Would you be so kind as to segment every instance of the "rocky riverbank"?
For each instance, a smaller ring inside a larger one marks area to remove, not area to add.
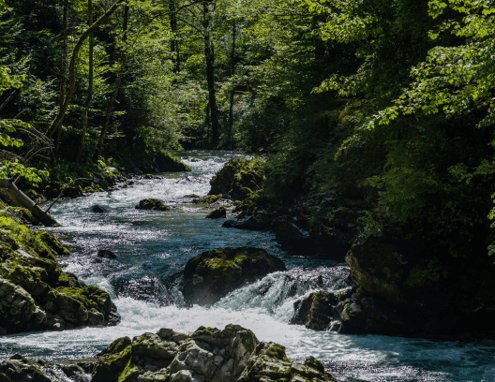
[[[120,382],[148,382],[155,381],[178,382],[239,382],[276,381],[299,382],[305,381],[322,382],[337,382],[332,376],[325,372],[322,364],[311,356],[302,364],[290,361],[286,356],[284,347],[275,343],[260,342],[251,331],[236,325],[228,325],[223,330],[201,327],[192,333],[184,334],[163,328],[156,333],[145,333],[132,339],[125,337],[117,339],[94,359],[76,361],[51,363],[40,361],[34,362],[18,355],[13,356],[0,364],[0,382],[48,381],[59,380],[63,381]]]
[[[350,268],[353,287],[342,296],[326,295],[324,291],[310,296],[297,307],[294,322],[318,330],[333,330],[348,334],[366,333],[395,335],[420,336],[447,339],[470,336],[493,336],[495,332],[491,325],[495,318],[495,297],[491,292],[495,286],[495,266],[481,246],[474,243],[471,250],[460,254],[453,254],[449,248],[401,222],[392,221],[387,215],[377,222],[370,202],[357,192],[352,195],[331,191],[307,194],[287,203],[267,198],[257,191],[249,193],[237,209],[239,213],[236,219],[225,221],[224,227],[257,230],[270,230],[275,232],[277,240],[283,249],[297,256],[316,257],[347,262]],[[220,171],[212,181],[212,189],[218,189],[217,183],[223,186],[222,190],[233,189],[235,179],[237,189],[244,189],[241,180],[248,177],[231,176],[237,170],[230,168],[236,164],[232,162],[225,167],[230,171]]]
[[[191,171],[190,167],[185,164],[168,152],[161,151],[156,154],[153,162],[140,168],[135,166],[119,167],[118,168],[108,164],[101,160],[89,167],[76,164],[70,164],[66,166],[60,166],[50,170],[50,176],[43,179],[42,183],[27,183],[21,179],[18,186],[31,198],[40,201],[59,197],[64,198],[74,198],[101,191],[111,191],[131,186],[142,178],[152,178],[157,176],[152,173]]]
[[[84,284],[74,274],[62,272],[56,257],[71,255],[55,236],[45,231],[32,231],[14,217],[16,210],[0,204],[0,314],[2,318],[0,325],[0,334],[6,334],[38,330],[63,330],[88,325],[114,325],[120,322],[120,317],[108,293],[96,287]]]

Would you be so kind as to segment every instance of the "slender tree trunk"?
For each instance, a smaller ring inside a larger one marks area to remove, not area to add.
[[[114,89],[111,96],[107,110],[106,114],[105,123],[101,132],[99,142],[96,150],[93,156],[93,160],[96,161],[98,158],[103,148],[103,144],[107,133],[109,129],[112,114],[115,101],[117,97],[125,70],[126,52],[127,32],[128,26],[129,6],[126,0],[124,11],[123,30],[122,42],[123,46],[121,52],[121,60],[118,71],[116,81],[114,85]]]
[[[125,0],[116,0],[114,4],[95,22],[86,31],[82,33],[77,42],[71,55],[68,71],[69,88],[67,92],[62,106],[57,115],[50,125],[45,134],[49,137],[53,136],[59,126],[62,122],[75,90],[75,64],[79,53],[85,40],[109,18],[114,12]]]
[[[228,134],[227,143],[229,146],[232,142],[233,124],[233,116],[234,94],[234,87],[230,91],[229,119]],[[232,37],[232,45],[230,61],[231,61],[231,71],[230,75],[233,77],[235,70],[235,59],[236,37],[236,21],[234,18],[233,22]]]
[[[89,63],[88,86],[87,97],[85,101],[84,106],[81,117],[82,122],[82,126],[81,135],[77,151],[76,162],[80,163],[84,147],[85,139],[88,123],[88,118],[89,110],[91,103],[93,95],[94,77],[94,67],[93,69],[94,61],[94,35],[92,32],[89,38],[89,55],[88,59]],[[88,26],[91,26],[93,23],[93,11],[92,0],[88,0]]]
[[[219,142],[219,127],[218,114],[216,102],[215,84],[214,77],[214,54],[212,44],[210,40],[209,25],[209,1],[203,1],[203,10],[204,44],[204,48],[206,64],[206,71],[210,110],[211,132],[212,135],[211,144],[215,148]]]
[[[69,65],[68,60],[68,0],[64,0],[63,7],[63,45],[62,68],[62,76],[60,88],[60,92],[59,109],[62,110],[66,96],[67,89],[68,69]],[[55,128],[56,129],[55,150],[55,155],[54,162],[56,165],[58,158],[60,145],[61,135],[61,129],[63,121],[63,116]]]
[[[174,37],[171,41],[171,51],[173,54],[174,70],[173,68],[175,74],[180,73],[180,51],[179,42],[177,36],[177,21],[175,4],[176,0],[169,0],[170,24],[171,30]]]

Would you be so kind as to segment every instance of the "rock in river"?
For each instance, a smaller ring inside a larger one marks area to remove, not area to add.
[[[103,249],[104,250],[98,250],[97,257],[102,258],[112,259],[116,259],[117,257],[112,251]]]
[[[138,205],[135,206],[136,209],[147,210],[152,210],[165,211],[170,209],[171,208],[165,205],[164,205],[162,201],[158,199],[155,199],[151,198],[149,199],[145,199],[140,201]]]
[[[0,363],[0,381],[22,382],[27,381],[45,382],[54,381],[87,381],[86,373],[92,373],[90,382],[151,382],[155,381],[178,382],[257,382],[275,381],[296,382],[337,382],[332,376],[324,371],[323,364],[311,356],[302,364],[290,361],[286,356],[284,347],[275,343],[260,342],[251,331],[236,325],[227,325],[223,330],[203,327],[187,335],[163,328],[156,333],[147,333],[133,338],[123,337],[116,340],[94,359],[56,362],[31,361],[19,355],[15,355]]]
[[[270,255],[262,249],[254,248],[232,248],[228,247],[205,252],[189,260],[186,265],[184,273],[184,287],[183,292],[186,303],[203,305],[206,304],[211,304],[219,300],[230,292],[242,286],[247,282],[264,276],[272,272],[286,270],[285,265],[283,261],[274,256]]]
[[[211,213],[206,216],[206,218],[213,219],[226,218],[227,214],[227,209],[224,207],[221,208],[213,211]]]
[[[161,329],[156,333],[146,333],[139,337],[135,337],[132,342],[127,338],[116,340],[99,360],[92,375],[92,382],[144,381],[195,382],[205,381],[216,382],[251,382],[276,380],[289,382],[304,381],[336,381],[332,376],[321,370],[321,363],[313,359],[303,365],[291,361],[287,358],[284,347],[274,343],[260,342],[251,331],[236,325],[227,325],[223,330],[201,327],[190,335],[181,334],[169,329]]]

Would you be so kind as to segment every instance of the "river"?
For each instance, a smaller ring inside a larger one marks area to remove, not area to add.
[[[163,179],[138,180],[132,187],[110,192],[104,192],[55,204],[51,213],[63,226],[52,229],[71,250],[72,256],[60,261],[65,270],[74,273],[87,283],[95,285],[110,293],[122,318],[122,323],[114,327],[90,327],[59,332],[30,333],[0,337],[0,361],[17,352],[31,359],[74,359],[93,356],[117,337],[138,335],[148,331],[154,332],[163,327],[186,333],[196,330],[200,325],[222,328],[231,322],[252,330],[260,340],[276,342],[286,346],[288,358],[301,362],[310,354],[322,361],[329,372],[340,381],[382,381],[495,382],[495,341],[459,342],[435,342],[426,340],[372,335],[343,335],[330,332],[318,332],[288,323],[294,313],[293,306],[295,301],[317,289],[336,290],[344,288],[349,271],[347,265],[291,256],[279,249],[272,234],[220,227],[224,220],[204,219],[209,210],[191,203],[192,199],[183,197],[190,194],[205,196],[209,190],[209,180],[233,154],[226,152],[188,151],[179,154],[194,171],[187,173],[165,174]],[[254,284],[241,288],[210,307],[185,308],[180,290],[184,265],[192,257],[204,251],[227,246],[258,246],[285,261],[289,271],[271,274]],[[143,198],[159,198],[173,208],[169,212],[137,211],[134,206]],[[98,261],[96,255],[98,249],[108,249],[117,254],[117,259]],[[99,214],[91,212],[91,205],[103,206],[106,212]]]

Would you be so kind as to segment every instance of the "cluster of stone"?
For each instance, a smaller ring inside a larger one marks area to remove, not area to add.
[[[71,380],[98,382],[153,382],[157,381],[174,382],[250,382],[273,381],[300,382],[337,382],[330,374],[326,373],[322,364],[311,356],[303,365],[288,360],[283,346],[273,343],[260,342],[251,331],[236,325],[227,325],[223,330],[201,327],[189,336],[169,329],[161,329],[156,333],[146,333],[133,339],[126,336],[115,341],[99,355],[97,359],[50,364],[41,362],[33,362],[17,355],[0,364],[1,381],[28,381]],[[90,372],[91,376],[83,377]]]

